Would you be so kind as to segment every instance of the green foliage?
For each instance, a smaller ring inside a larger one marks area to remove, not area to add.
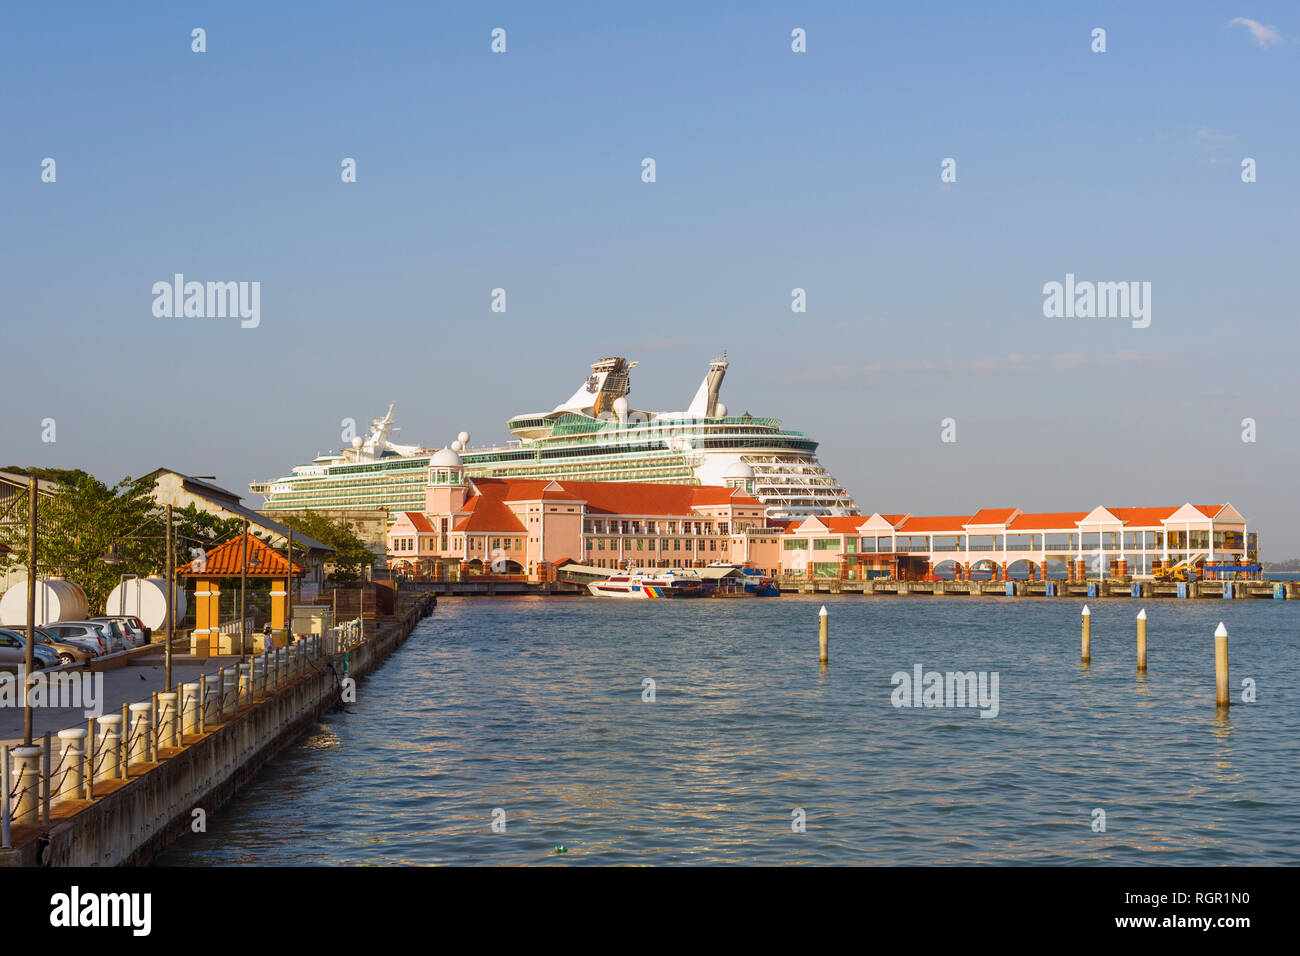
[[[59,481],[59,490],[51,497],[37,496],[37,570],[39,575],[59,574],[77,583],[86,591],[92,613],[98,613],[123,574],[161,573],[165,555],[163,518],[152,496],[153,483],[126,478],[112,487],[82,471],[62,471],[56,479],[51,473],[37,476]],[[27,500],[25,491],[10,516],[12,523],[0,528],[0,538],[12,551],[2,559],[6,567],[28,568]],[[122,563],[108,564],[101,559],[113,548]]]
[[[277,520],[303,534],[329,545],[335,549],[332,559],[335,569],[331,577],[336,581],[342,582],[359,580],[364,568],[373,562],[374,554],[348,522],[342,519],[334,520],[317,512],[306,512],[300,514],[277,516]]]
[[[193,549],[201,549],[206,552],[216,545],[239,536],[243,533],[243,521],[239,518],[222,518],[200,510],[193,503],[185,508],[173,509],[174,533],[177,543],[177,567],[198,556]]]

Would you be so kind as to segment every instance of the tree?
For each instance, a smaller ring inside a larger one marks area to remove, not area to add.
[[[51,497],[37,496],[37,572],[42,575],[55,574],[68,578],[85,590],[92,613],[98,613],[122,575],[162,573],[165,555],[162,514],[152,496],[153,483],[126,478],[111,487],[82,471],[60,471],[57,488]],[[25,570],[28,565],[28,523],[17,516],[28,514],[27,493],[22,492],[10,516],[12,522],[0,528],[0,538],[12,553],[3,556],[4,566]],[[108,564],[101,559],[113,549],[122,563]]]
[[[311,511],[276,518],[293,530],[329,545],[336,550],[331,560],[336,565],[332,576],[335,581],[358,581],[365,567],[373,563],[374,554],[365,542],[353,529],[350,523],[343,519],[333,520],[323,514]]]

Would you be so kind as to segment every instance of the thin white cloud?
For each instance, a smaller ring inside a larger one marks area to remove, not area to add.
[[[1203,125],[1197,133],[1197,140],[1204,144],[1223,142],[1235,139],[1235,134],[1221,133],[1211,130]]]
[[[1016,353],[998,356],[976,356],[936,360],[913,360],[879,361],[855,365],[836,365],[814,372],[802,372],[786,377],[785,384],[825,383],[830,380],[857,381],[866,376],[898,375],[917,376],[1000,376],[1010,374],[1066,373],[1087,369],[1091,370],[1129,368],[1140,365],[1150,368],[1160,368],[1166,364],[1164,357],[1126,349],[1106,353],[1097,353],[1080,350],[1044,355],[1027,355]]]
[[[1254,37],[1261,48],[1282,44],[1282,37],[1275,27],[1266,26],[1253,19],[1241,17],[1235,17],[1226,26],[1245,26]]]

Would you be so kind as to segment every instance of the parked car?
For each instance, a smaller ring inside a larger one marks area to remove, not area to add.
[[[108,653],[112,653],[128,649],[129,645],[122,630],[113,622],[86,620],[77,620],[66,622],[60,622],[59,626],[81,625],[90,628],[105,639]]]
[[[65,621],[46,625],[43,629],[59,640],[82,642],[95,646],[99,655],[110,653],[110,642],[107,633],[100,625],[89,622],[72,622]]]
[[[144,624],[139,617],[134,615],[114,614],[105,614],[100,618],[96,618],[96,620],[102,619],[115,620],[126,623],[136,631],[143,635],[143,640],[139,643],[147,643],[151,640],[152,634],[152,629]]]
[[[150,636],[150,630],[145,628],[137,617],[129,615],[105,615],[91,619],[97,622],[113,622],[119,625],[126,633],[129,641],[135,646],[140,646],[149,642]]]
[[[84,643],[71,640],[60,640],[39,626],[36,630],[36,637],[38,644],[53,649],[58,656],[61,664],[85,664],[100,654],[98,642],[91,644],[88,639]],[[24,637],[27,633],[27,627],[18,627],[10,629]]]
[[[125,627],[119,622],[103,618],[89,618],[90,622],[107,629],[120,644],[120,650],[126,650],[135,646],[132,637]]]
[[[26,639],[20,634],[11,630],[0,629],[0,665],[21,667],[25,665],[26,655]],[[34,670],[57,666],[59,662],[58,654],[46,645],[35,643],[32,649]]]

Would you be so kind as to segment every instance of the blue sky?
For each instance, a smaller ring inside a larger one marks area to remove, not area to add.
[[[13,7],[0,40],[0,208],[7,402],[0,424],[4,463],[85,467],[110,479],[168,464],[242,491],[338,444],[342,418],[369,419],[396,401],[402,441],[442,445],[464,428],[479,442],[505,439],[508,415],[550,408],[570,394],[595,358],[620,354],[641,361],[632,381],[635,406],[683,408],[713,356],[727,348],[732,364],[723,397],[732,410],[779,417],[823,442],[820,456],[869,512],[957,513],[1000,504],[1039,510],[1230,500],[1256,524],[1269,559],[1300,555],[1300,513],[1290,486],[1300,466],[1295,389],[1300,10],[1288,3],[1101,4],[1053,11],[1031,4],[558,4],[221,4]],[[155,318],[151,286],[179,272],[194,280],[262,282],[261,325],[250,330],[229,319]],[[1069,273],[1088,280],[1152,282],[1152,322],[1044,318],[1042,286]],[[940,419],[957,420],[957,443],[940,442]],[[342,158],[357,159],[357,183],[340,182]],[[492,28],[507,30],[507,53],[489,51]],[[808,312],[790,312],[792,288],[807,290]],[[207,30],[207,53],[190,52],[192,28]],[[790,52],[792,28],[807,30],[807,53]],[[1241,158],[1256,159],[1258,182],[1241,182]],[[939,182],[943,158],[957,160],[957,182]],[[507,313],[489,311],[495,287],[507,289]],[[1106,29],[1106,53],[1090,52],[1092,28]],[[57,182],[41,182],[42,158],[57,160]],[[657,182],[640,181],[645,156],[656,159]],[[1245,417],[1257,420],[1257,442],[1240,441]],[[56,420],[56,442],[40,441],[44,418]],[[1275,30],[1261,41],[1239,17]]]

